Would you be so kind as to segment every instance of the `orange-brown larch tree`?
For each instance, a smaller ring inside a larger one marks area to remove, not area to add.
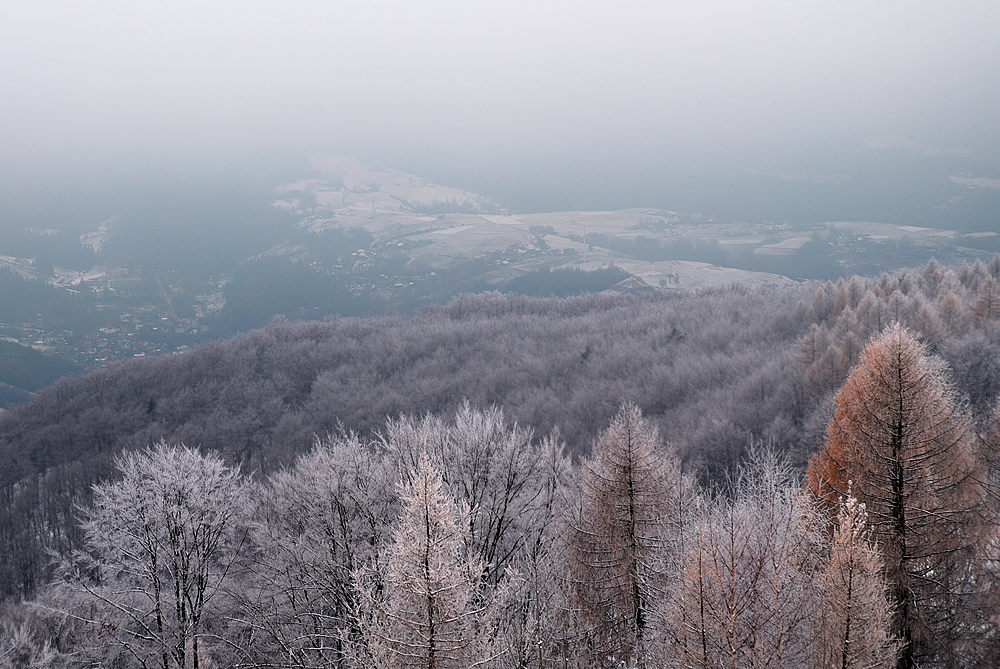
[[[942,363],[931,357],[910,331],[894,324],[871,342],[839,392],[825,446],[810,462],[805,485],[834,516],[839,500],[850,493],[866,505],[874,539],[882,552],[893,615],[891,633],[903,644],[895,665],[900,669],[918,666],[954,665],[968,649],[977,631],[962,616],[971,586],[967,577],[974,547],[975,510],[982,497],[973,450],[971,428],[944,376]]]

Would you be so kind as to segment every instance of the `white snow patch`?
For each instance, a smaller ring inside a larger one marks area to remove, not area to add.
[[[725,238],[717,240],[719,245],[749,245],[758,244],[763,241],[763,237],[747,237],[743,238]]]
[[[977,188],[982,187],[1000,190],[1000,179],[996,179],[977,177],[949,176],[949,179],[953,182],[960,185],[964,185],[970,188]]]
[[[82,246],[86,248],[91,248],[94,253],[100,253],[109,235],[109,231],[112,224],[117,221],[119,216],[115,215],[103,222],[95,229],[80,236]]]
[[[810,241],[810,237],[793,237],[774,244],[764,245],[754,250],[754,255],[790,255]]]
[[[475,227],[472,225],[465,225],[447,229],[434,231],[433,234],[450,235],[465,231]]]
[[[92,281],[100,279],[106,276],[105,268],[95,267],[87,271],[80,271],[54,266],[53,268],[55,279],[51,281],[52,285],[59,287],[77,286],[86,281]]]

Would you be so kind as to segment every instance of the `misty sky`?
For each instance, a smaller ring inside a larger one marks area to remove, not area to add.
[[[1000,138],[1000,1],[772,0],[673,2],[418,1],[146,2],[100,0],[56,2],[5,2],[0,9],[0,167],[8,174],[23,167],[159,159],[194,162],[226,154],[338,152],[452,166],[546,163],[635,155],[648,162],[733,156],[761,157],[877,137],[897,137],[929,150],[997,151]]]

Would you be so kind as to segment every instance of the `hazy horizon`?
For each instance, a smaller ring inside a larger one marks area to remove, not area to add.
[[[849,2],[833,5],[793,2],[628,3],[507,2],[484,6],[453,2],[381,2],[347,6],[325,3],[178,3],[146,5],[107,1],[94,3],[45,2],[7,6],[0,11],[0,56],[7,65],[0,75],[0,170],[10,202],[53,187],[88,194],[125,189],[130,181],[218,180],[293,173],[314,152],[339,153],[390,165],[483,193],[519,210],[672,206],[737,217],[793,218],[850,210],[849,205],[823,206],[823,199],[901,199],[927,191],[927,174],[950,169],[998,179],[1000,75],[1000,5],[990,2]],[[833,194],[783,193],[759,182],[769,176],[784,182],[824,183],[849,177],[869,185]]]

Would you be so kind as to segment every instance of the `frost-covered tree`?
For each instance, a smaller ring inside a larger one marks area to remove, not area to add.
[[[1000,621],[995,614],[1000,608],[1000,401],[997,401],[979,442],[984,474],[984,503],[981,510],[983,515],[976,568],[976,581],[978,600],[974,608],[982,614],[977,646],[979,667],[1000,666]]]
[[[564,560],[559,550],[559,522],[564,515],[565,499],[562,490],[570,473],[570,464],[558,433],[533,441],[531,431],[509,422],[500,408],[475,409],[466,401],[456,412],[452,423],[430,415],[420,419],[409,417],[389,420],[379,444],[395,461],[401,471],[414,470],[425,451],[439,467],[444,484],[451,495],[468,508],[464,538],[466,549],[484,563],[480,587],[485,593],[496,586],[512,568],[521,576],[520,585],[507,601],[504,615],[509,626],[511,652],[521,666],[538,666],[550,653],[562,621],[557,584]]]
[[[789,467],[769,450],[753,450],[751,463],[743,468],[730,494],[716,498],[686,534],[680,572],[664,598],[660,616],[661,635],[661,665],[672,667],[792,667],[807,665],[812,641],[807,624],[815,609],[815,596],[812,584],[819,565],[818,532],[821,522],[806,495],[802,493]]]
[[[347,640],[358,666],[373,666],[378,668],[409,667],[436,669],[483,667],[495,665],[506,651],[498,614],[503,594],[496,591],[485,593],[480,589],[483,565],[476,556],[467,555],[463,544],[468,512],[448,494],[437,470],[425,453],[420,457],[408,483],[401,490],[402,512],[391,542],[377,562],[357,572],[355,578],[358,597],[356,613],[361,639]]]
[[[241,598],[246,622],[254,630],[255,644],[244,649],[248,658],[263,662],[278,656],[294,667],[334,667],[347,665],[341,633],[352,626],[356,599],[351,575],[370,561],[391,533],[392,524],[398,512],[398,498],[393,481],[395,469],[387,460],[386,453],[350,434],[318,440],[311,452],[299,458],[293,468],[274,474],[269,480],[252,526],[255,559],[248,561],[246,590]]]
[[[256,559],[248,561],[249,576],[242,602],[246,622],[254,631],[254,646],[247,651],[247,662],[278,656],[296,667],[339,666],[347,661],[342,638],[357,634],[353,615],[358,601],[351,574],[374,560],[373,574],[384,574],[386,551],[401,505],[395,481],[411,479],[425,453],[434,461],[448,495],[467,510],[461,529],[462,553],[482,563],[476,597],[489,595],[512,568],[521,575],[520,587],[511,589],[503,611],[512,652],[522,664],[536,663],[548,651],[555,579],[559,561],[553,557],[557,520],[562,514],[561,487],[571,468],[557,434],[535,442],[530,431],[509,424],[497,407],[478,411],[465,402],[451,423],[431,415],[419,419],[407,416],[388,420],[384,432],[366,440],[350,434],[320,439],[310,453],[300,458],[292,469],[270,476],[253,526]]]
[[[669,567],[667,562],[681,535],[685,518],[694,499],[693,485],[681,472],[679,459],[662,442],[656,429],[635,405],[627,404],[622,407],[609,426],[595,441],[590,459],[584,462],[579,491],[579,503],[570,524],[568,540],[568,566],[576,602],[592,635],[590,640],[596,656],[607,662],[644,666],[648,652],[652,614],[663,592]]]
[[[496,407],[476,410],[466,401],[456,412],[452,424],[430,414],[421,420],[408,416],[388,421],[380,444],[397,461],[396,466],[403,472],[415,469],[422,454],[427,453],[440,469],[442,480],[453,496],[468,507],[467,526],[464,536],[469,548],[484,564],[484,583],[494,585],[502,578],[509,566],[518,567],[517,563],[530,546],[546,536],[552,523],[556,486],[568,463],[562,456],[563,446],[557,435],[535,442],[531,431],[516,424],[509,425],[503,411]]]
[[[90,622],[97,626],[97,639],[116,646],[141,666],[168,669],[207,666],[203,637],[213,603],[225,583],[245,538],[246,494],[238,472],[225,466],[219,458],[161,442],[147,449],[122,455],[115,461],[122,478],[95,486],[93,505],[85,510],[84,528],[89,555],[78,554],[75,561],[76,575],[69,584],[87,594],[93,606]]]
[[[65,659],[52,645],[47,639],[38,640],[32,633],[28,625],[22,624],[18,625],[6,623],[0,624],[0,669],[52,669],[65,666]]]
[[[988,325],[1000,320],[1000,284],[991,276],[987,276],[980,284],[976,301],[973,308],[973,317],[978,324],[983,325]]]
[[[828,564],[818,578],[818,611],[814,620],[815,638],[812,663],[817,669],[889,669],[894,665],[898,645],[889,634],[891,612],[886,596],[887,586],[883,574],[883,564],[877,549],[871,542],[865,506],[849,495],[841,506]]]
[[[944,378],[942,364],[931,357],[909,331],[896,324],[871,342],[837,396],[834,417],[829,426],[825,446],[810,462],[805,486],[834,514],[839,498],[853,493],[867,508],[873,536],[883,555],[893,614],[892,633],[902,644],[896,667],[907,669],[918,663],[952,664],[967,649],[969,640],[977,634],[964,615],[969,609],[969,567],[975,542],[973,534],[975,511],[982,497],[972,448],[970,427]]]

